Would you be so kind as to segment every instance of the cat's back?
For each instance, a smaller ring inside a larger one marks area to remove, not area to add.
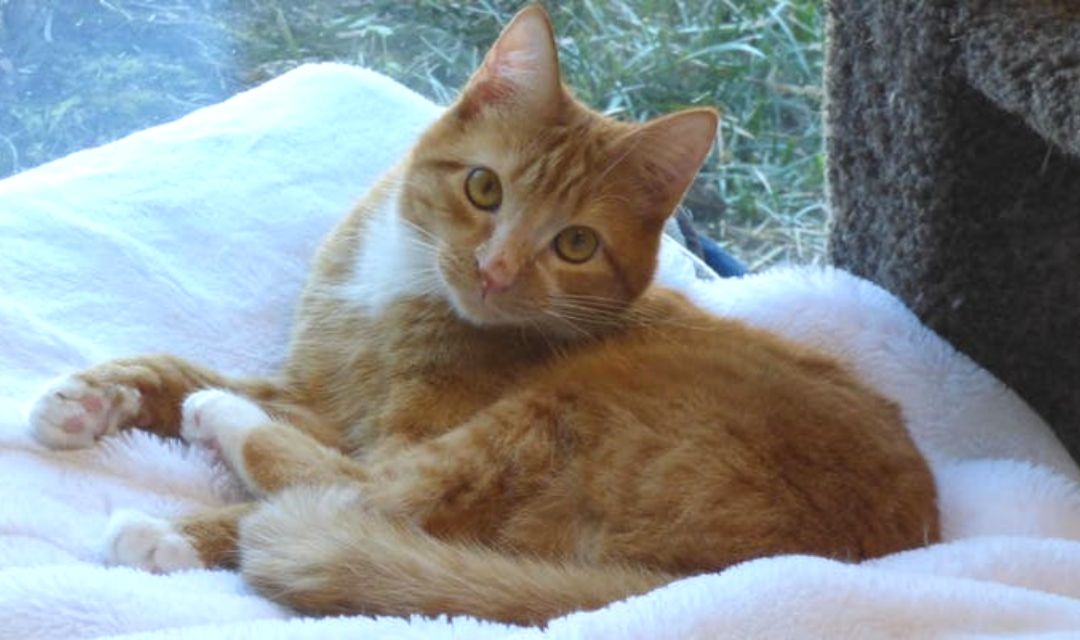
[[[633,557],[679,570],[705,570],[756,556],[787,552],[860,559],[922,545],[939,537],[935,484],[927,465],[908,434],[898,407],[856,379],[844,366],[829,357],[738,322],[711,317],[672,292],[654,288],[640,300],[634,326],[551,367],[538,383],[542,393],[565,396],[584,453],[573,474],[595,512],[601,512],[619,534],[607,537],[607,554]]]

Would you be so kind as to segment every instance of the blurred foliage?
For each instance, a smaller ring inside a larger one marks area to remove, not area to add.
[[[373,67],[438,102],[450,102],[505,22],[523,5],[520,1],[354,0],[314,0],[302,2],[267,0],[0,0],[0,178],[76,150],[110,141],[139,128],[167,121],[310,61],[335,60]],[[545,3],[555,24],[565,78],[584,101],[612,115],[641,119],[690,105],[716,105],[723,111],[723,145],[708,163],[688,201],[702,226],[755,268],[779,261],[814,261],[821,255],[824,235],[823,158],[820,121],[823,11],[815,0],[553,0]]]

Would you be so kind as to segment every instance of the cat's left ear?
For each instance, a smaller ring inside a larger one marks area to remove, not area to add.
[[[498,39],[487,53],[482,64],[467,84],[456,106],[463,118],[468,118],[488,107],[519,108],[528,110],[531,115],[539,117],[556,107],[562,92],[556,47],[552,27],[546,11],[540,5],[532,5],[520,11],[505,28]]]
[[[644,183],[647,215],[666,219],[673,211],[688,189],[714,144],[719,120],[719,112],[710,108],[696,108],[678,112],[649,121],[630,134],[616,149],[616,153],[630,155],[636,161],[628,164],[636,168],[635,180]]]

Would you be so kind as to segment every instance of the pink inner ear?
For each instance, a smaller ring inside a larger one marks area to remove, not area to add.
[[[512,82],[504,78],[491,73],[483,72],[484,76],[469,87],[462,101],[461,112],[464,117],[470,117],[486,106],[509,103],[515,95],[516,89]]]
[[[486,106],[514,104],[529,109],[542,109],[554,102],[560,88],[557,55],[550,25],[545,13],[536,5],[521,11],[504,31],[486,56],[483,63],[464,90],[461,101],[461,113],[467,118]]]
[[[499,78],[493,78],[482,83],[476,87],[475,99],[488,104],[505,102],[510,100],[514,96],[515,88],[512,83]]]
[[[469,119],[476,115],[484,108],[490,106],[509,103],[514,96],[516,91],[514,84],[498,71],[498,51],[492,50],[465,89],[460,99],[459,113],[462,118]]]

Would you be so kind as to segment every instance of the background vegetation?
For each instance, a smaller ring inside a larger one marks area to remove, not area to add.
[[[264,81],[306,61],[337,60],[373,67],[440,103],[450,101],[504,24],[523,3],[518,0],[307,0],[0,0],[0,178],[78,149],[112,140],[139,128],[166,121]],[[551,0],[545,2],[555,23],[566,80],[588,104],[624,118],[645,118],[689,105],[715,105],[723,110],[723,144],[709,161],[688,201],[700,225],[755,269],[779,261],[810,262],[821,256],[824,236],[823,165],[820,119],[823,15],[818,0]]]

